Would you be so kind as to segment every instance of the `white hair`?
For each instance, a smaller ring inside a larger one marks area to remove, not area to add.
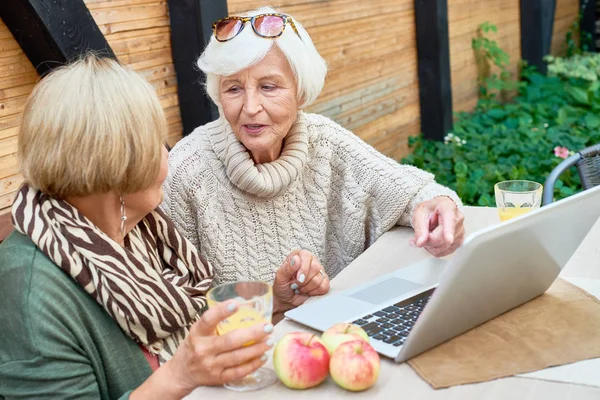
[[[226,42],[220,42],[213,36],[197,62],[198,67],[206,74],[206,92],[217,106],[221,107],[220,96],[220,79],[224,76],[230,76],[258,63],[265,57],[273,45],[277,45],[285,56],[290,65],[296,80],[300,107],[304,108],[313,103],[320,94],[323,87],[327,70],[326,62],[319,54],[306,30],[294,19],[290,15],[301,37],[296,34],[291,26],[286,26],[282,35],[275,39],[268,39],[257,36],[251,27],[247,26],[234,38]],[[246,13],[241,16],[253,16],[266,13],[275,13],[279,12],[270,7],[263,7]]]

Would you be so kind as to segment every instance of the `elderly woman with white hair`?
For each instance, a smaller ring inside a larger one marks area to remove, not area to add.
[[[289,15],[278,13],[270,8],[262,8],[241,16],[231,16],[213,24],[213,37],[198,61],[199,68],[206,73],[206,91],[219,108],[220,118],[197,129],[178,143],[169,155],[170,173],[165,183],[165,200],[162,206],[182,233],[204,253],[217,272],[215,279],[219,283],[251,279],[272,282],[282,292],[288,287],[285,298],[291,300],[278,304],[281,311],[301,304],[323,282],[336,275],[388,230],[397,225],[412,225],[416,233],[410,244],[426,249],[436,256],[448,255],[460,245],[464,237],[463,216],[458,208],[460,201],[453,191],[436,183],[432,175],[411,166],[401,165],[381,154],[350,132],[326,117],[301,111],[317,99],[323,87],[327,68],[304,28]],[[325,270],[308,270],[303,281],[278,271],[278,266],[291,249],[303,249],[322,262]]]

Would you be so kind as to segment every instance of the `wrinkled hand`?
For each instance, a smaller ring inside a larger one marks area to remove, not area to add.
[[[463,243],[465,232],[463,223],[464,221],[464,216],[459,210],[456,204],[449,198],[442,195],[431,200],[425,201],[421,203],[416,207],[412,217],[412,223],[415,231],[415,235],[410,244],[417,247],[423,247],[436,257],[441,257],[452,253]]]
[[[288,256],[277,272],[275,278],[273,285],[274,303],[274,313],[280,313],[296,307],[302,304],[311,296],[323,295],[329,291],[330,285],[329,279],[318,259],[309,252],[305,250],[294,250]]]
[[[221,336],[216,336],[215,330],[218,323],[237,311],[236,303],[231,301],[209,308],[197,322],[193,324],[188,335],[174,355],[162,368],[166,367],[172,370],[173,384],[177,384],[190,391],[199,386],[219,385],[242,378],[261,367],[267,359],[266,353],[274,342],[267,337],[274,327],[269,323],[258,324],[248,328],[238,329]],[[253,344],[245,346],[248,342]]]

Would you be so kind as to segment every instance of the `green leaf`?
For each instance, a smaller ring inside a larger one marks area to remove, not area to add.
[[[537,73],[532,74],[529,78],[531,82],[531,84],[536,85],[533,87],[543,85],[545,81],[545,77],[541,74],[536,72]]]
[[[499,108],[495,108],[497,109],[492,109],[487,112],[487,115],[497,120],[499,120],[505,117],[506,117],[506,112],[503,110]]]
[[[585,117],[585,122],[586,126],[592,129],[598,128],[600,125],[600,118],[594,114],[588,113]]]
[[[483,194],[482,194],[478,200],[478,204],[479,206],[483,206],[490,207],[495,206],[495,202],[489,194],[485,193]]]
[[[537,87],[534,86],[534,87],[529,88],[527,91],[527,99],[530,101],[534,101],[540,98],[541,96],[541,90]]]
[[[565,89],[569,95],[573,98],[574,101],[581,104],[588,105],[590,104],[587,91],[579,87],[567,85]]]
[[[561,188],[560,186],[559,193],[565,197],[574,194],[574,190],[571,188],[567,186],[562,186]]]
[[[565,124],[568,121],[569,117],[569,113],[568,108],[564,107],[563,107],[559,109],[556,121],[561,125]]]
[[[468,168],[466,164],[463,162],[457,162],[454,167],[454,171],[458,177],[464,177],[466,176],[468,172]]]

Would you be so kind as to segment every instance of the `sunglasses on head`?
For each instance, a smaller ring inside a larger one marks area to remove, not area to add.
[[[289,23],[292,28],[300,38],[300,35],[291,17],[284,14],[272,13],[262,14],[250,17],[231,16],[214,22],[212,26],[214,35],[217,41],[221,42],[225,42],[230,40],[237,36],[244,28],[246,23],[250,22],[255,34],[264,38],[276,38],[282,35],[286,25]]]

